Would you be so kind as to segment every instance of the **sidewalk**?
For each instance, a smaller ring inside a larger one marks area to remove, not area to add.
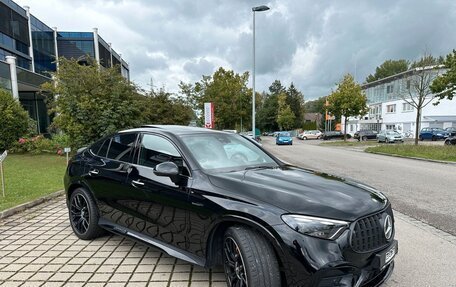
[[[0,221],[0,286],[126,286],[152,286],[156,287],[167,286],[174,287],[187,286],[206,286],[219,287],[226,286],[223,270],[209,271],[176,259],[158,251],[119,236],[110,235],[91,241],[80,240],[74,235],[69,225],[66,205],[63,196]]]

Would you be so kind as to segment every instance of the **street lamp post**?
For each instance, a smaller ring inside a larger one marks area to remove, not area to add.
[[[256,115],[255,108],[255,12],[259,12],[266,11],[270,9],[268,6],[263,5],[261,6],[257,6],[252,8],[253,16],[253,60],[252,81],[252,90],[253,88],[252,95],[252,134],[254,139],[256,139],[255,128],[255,113]]]

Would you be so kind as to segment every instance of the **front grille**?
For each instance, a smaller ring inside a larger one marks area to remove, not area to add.
[[[383,218],[386,216],[387,212],[382,212],[357,220],[352,232],[351,241],[351,246],[354,251],[359,252],[367,252],[375,250],[389,243],[385,236],[383,228]]]

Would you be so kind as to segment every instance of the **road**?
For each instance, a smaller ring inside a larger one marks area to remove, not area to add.
[[[318,145],[319,141],[302,141],[296,140],[292,146],[276,146],[272,138],[263,136],[263,146],[284,161],[301,166],[364,182],[384,192],[389,198],[394,208],[396,221],[396,237],[399,241],[399,253],[395,259],[396,265],[395,271],[386,286],[415,286],[419,287],[436,286],[456,287],[456,273],[453,268],[456,264],[456,228],[456,166],[363,153],[361,149],[323,146]]]

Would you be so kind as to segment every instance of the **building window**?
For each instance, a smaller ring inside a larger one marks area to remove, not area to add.
[[[402,111],[405,112],[410,112],[414,110],[414,107],[408,103],[403,103]]]
[[[395,125],[386,125],[386,129],[389,130],[395,130]]]
[[[395,86],[391,85],[388,85],[387,88],[387,94],[393,93],[393,87]]]
[[[387,110],[387,113],[395,113],[396,111],[396,104],[391,104],[393,105],[388,105],[386,106]]]

